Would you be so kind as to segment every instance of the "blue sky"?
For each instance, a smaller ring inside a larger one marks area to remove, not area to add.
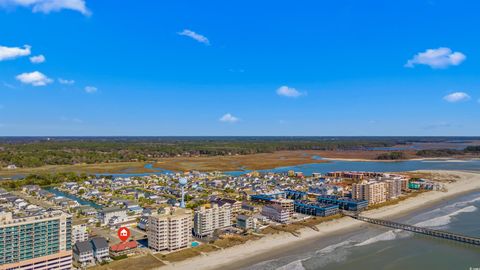
[[[0,0],[0,131],[0,135],[226,135],[419,135],[480,135],[480,34],[479,1],[472,1],[386,1],[199,1],[28,0]]]

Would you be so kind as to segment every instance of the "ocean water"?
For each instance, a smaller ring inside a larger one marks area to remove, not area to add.
[[[338,270],[357,269],[396,269],[400,270],[409,269],[417,270],[424,269],[467,269],[480,267],[480,247],[455,242],[412,233],[399,230],[394,230],[369,224],[365,224],[363,228],[343,236],[339,236],[336,242],[327,244],[321,241],[310,243],[296,251],[290,251],[286,254],[251,265],[244,268],[251,270],[262,270],[266,269],[279,270],[291,269],[295,270],[332,269]],[[476,192],[438,205],[407,217],[402,218],[397,221],[415,225],[454,232],[470,236],[480,237],[480,192]]]

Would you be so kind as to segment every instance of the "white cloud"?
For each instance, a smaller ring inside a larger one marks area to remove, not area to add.
[[[61,78],[58,78],[58,82],[61,84],[70,85],[74,84],[75,82],[74,80],[70,80]]]
[[[186,29],[181,32],[178,33],[178,35],[185,36],[189,37],[201,43],[203,43],[207,45],[210,45],[210,43],[207,37],[204,36],[188,29]]]
[[[31,8],[34,13],[40,12],[47,14],[51,12],[56,12],[65,9],[77,11],[87,16],[91,15],[91,13],[86,6],[85,0],[0,0],[0,7],[14,7],[19,6],[24,7]]]
[[[94,93],[98,91],[98,88],[97,88],[93,86],[86,86],[84,90],[85,90],[86,93]]]
[[[24,56],[27,56],[31,54],[31,46],[27,45],[24,45],[23,48],[19,47],[12,47],[0,46],[0,61],[8,60],[13,59]]]
[[[466,55],[460,52],[454,52],[449,48],[441,47],[437,49],[428,49],[424,52],[421,52],[417,54],[405,64],[405,67],[412,68],[416,65],[427,65],[434,69],[445,68],[449,66],[455,66],[459,65],[466,59]]]
[[[470,100],[471,97],[466,93],[464,92],[455,92],[445,96],[444,97],[443,99],[448,102],[452,102],[452,103],[464,101]]]
[[[33,56],[29,58],[31,63],[37,64],[45,62],[46,59],[45,59],[44,55],[39,55],[37,56]]]
[[[282,86],[276,90],[276,93],[281,96],[290,97],[294,98],[299,97],[303,95],[305,95],[305,93],[302,93],[295,89],[287,86]]]
[[[238,122],[240,119],[236,117],[229,113],[228,113],[224,115],[218,120],[222,122],[233,123]]]
[[[48,84],[53,82],[53,80],[49,78],[45,75],[42,73],[38,71],[33,71],[35,72],[27,73],[23,73],[19,75],[16,76],[16,79],[25,84],[29,84],[33,86],[44,86]]]

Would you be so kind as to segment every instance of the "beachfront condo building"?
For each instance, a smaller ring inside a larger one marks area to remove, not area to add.
[[[188,247],[191,238],[192,230],[192,211],[181,208],[166,208],[163,213],[155,213],[148,217],[148,244],[149,248],[158,251],[166,250],[170,251]]]
[[[289,218],[291,218],[293,216],[294,212],[294,200],[288,199],[277,199],[270,201],[271,204],[280,206],[280,207],[288,213]]]
[[[364,200],[368,201],[369,205],[377,204],[385,202],[387,199],[387,186],[385,182],[378,182],[372,181],[368,182],[364,180],[361,184],[354,183],[352,186],[352,198],[358,200]]]
[[[267,217],[272,220],[281,223],[287,223],[290,221],[291,215],[290,213],[279,205],[277,204],[270,204],[262,207],[261,215],[262,213],[262,215]]]
[[[0,212],[0,269],[31,270],[38,270],[57,269],[64,270],[71,269],[72,265],[71,230],[71,216],[61,211],[56,210],[37,215],[22,217],[14,217],[11,212]]]
[[[401,179],[391,179],[385,181],[387,191],[386,194],[388,200],[394,199],[398,198],[401,194],[402,190],[402,183]]]
[[[225,204],[221,206],[217,204],[211,204],[209,208],[203,206],[198,208],[195,212],[194,219],[194,234],[199,237],[203,237],[207,236],[212,235],[214,231],[220,229],[227,228],[231,226],[231,208],[229,204]]]

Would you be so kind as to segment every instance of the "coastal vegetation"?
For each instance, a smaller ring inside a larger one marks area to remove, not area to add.
[[[377,160],[401,160],[422,157],[426,158],[445,157],[467,158],[480,156],[479,140],[460,141],[462,146],[467,145],[462,151],[458,149],[459,144],[451,143],[452,138],[448,138],[448,143],[443,143],[447,138],[349,137],[201,137],[186,138],[182,137],[162,138],[149,137],[115,138],[56,138],[52,139],[30,138],[5,138],[0,138],[0,177],[18,177],[33,173],[37,174],[71,172],[90,174],[133,173],[153,173],[158,168],[174,171],[218,171],[259,170],[310,163],[328,162],[328,159]],[[409,146],[414,144],[422,145],[418,151]],[[457,148],[433,148],[436,147],[453,147]],[[429,148],[422,149],[424,145]]]
[[[26,185],[38,185],[42,187],[54,186],[66,182],[79,182],[88,180],[89,176],[86,174],[79,174],[72,172],[66,172],[62,173],[55,173],[51,174],[47,173],[43,174],[31,174],[22,179],[14,180],[4,180],[0,181],[0,187],[12,190],[18,189]]]
[[[108,163],[122,162],[153,161],[161,158],[183,156],[218,156],[245,155],[261,153],[272,153],[278,151],[303,150],[343,150],[376,147],[384,147],[395,145],[398,141],[391,139],[374,139],[370,138],[360,139],[345,139],[307,138],[291,138],[287,137],[277,138],[273,137],[227,138],[183,139],[179,138],[163,139],[146,139],[138,138],[134,140],[108,139],[73,139],[10,141],[0,142],[0,165],[4,167],[13,164],[19,167],[38,167],[48,165],[62,165]]]
[[[407,158],[405,154],[406,153],[396,151],[394,152],[383,153],[379,155],[378,155],[376,159],[379,160],[402,160]]]
[[[480,154],[480,146],[468,146],[462,150],[456,149],[431,149],[421,150],[417,152],[417,155],[423,157],[448,157],[457,156],[470,155],[479,156]]]

